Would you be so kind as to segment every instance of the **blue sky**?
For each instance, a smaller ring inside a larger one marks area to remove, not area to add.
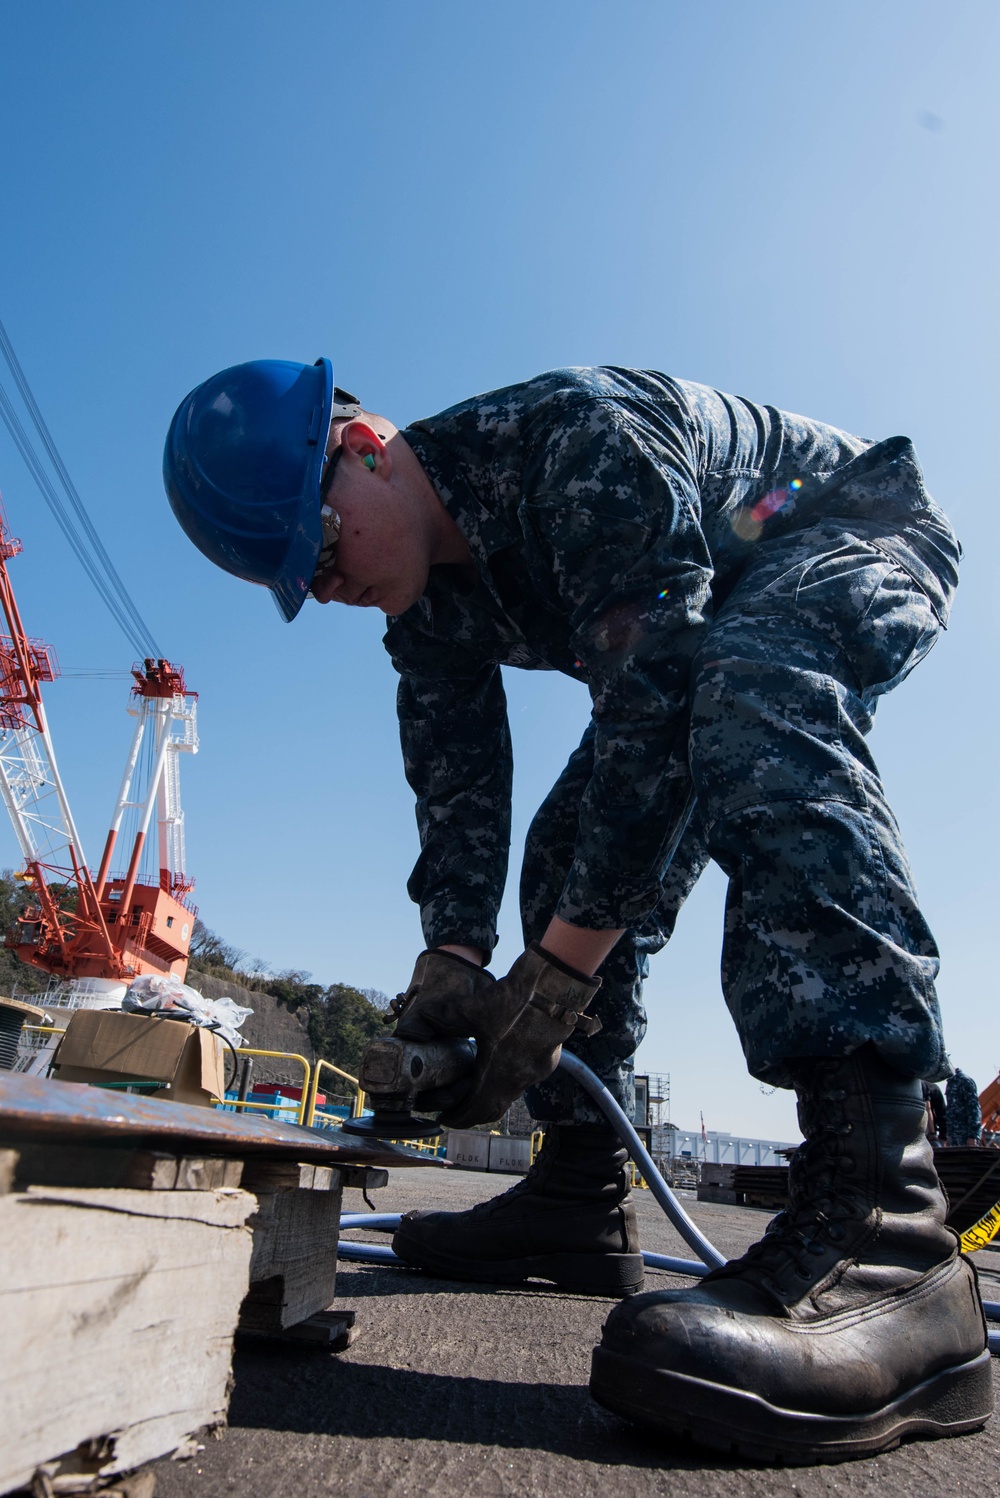
[[[158,476],[166,423],[183,393],[214,370],[248,357],[333,358],[339,381],[401,424],[469,395],[560,365],[608,362],[655,367],[878,437],[904,432],[915,438],[933,492],[954,517],[967,550],[963,584],[948,638],[879,713],[873,740],[944,956],[941,992],[954,1059],[984,1083],[1000,1064],[991,924],[998,904],[996,799],[997,52],[1000,12],[985,0],[837,4],[560,0],[503,4],[224,0],[131,6],[119,0],[0,2],[0,312],[82,496],[161,646],[199,691],[203,752],[183,765],[190,870],[205,923],[271,965],[396,992],[422,943],[404,880],[417,850],[410,798],[398,763],[391,669],[380,644],[381,615],[312,606],[285,627],[265,594],[218,573],[187,543],[166,506]],[[677,1122],[792,1138],[792,1102],[747,1078],[717,982],[724,881],[708,873],[647,985],[651,1022],[639,1065],[670,1073]],[[26,545],[12,572],[28,631],[53,642],[66,667],[127,669],[132,657],[2,434],[0,482],[12,527]],[[89,858],[98,858],[128,743],[127,680],[61,679],[46,695],[59,757]],[[516,754],[515,859],[530,817],[582,730],[589,703],[576,683],[514,671],[507,674]],[[496,970],[519,950],[516,909],[505,906]],[[0,825],[0,864],[18,862],[13,834]]]

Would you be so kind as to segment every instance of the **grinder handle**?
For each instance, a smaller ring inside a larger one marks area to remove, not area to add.
[[[359,1082],[364,1091],[374,1096],[401,1093],[414,1094],[449,1085],[470,1072],[474,1064],[476,1051],[474,1041],[458,1038],[411,1041],[391,1036],[373,1040],[364,1054],[359,1072]]]

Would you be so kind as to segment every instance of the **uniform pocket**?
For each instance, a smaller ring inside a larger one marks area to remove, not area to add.
[[[845,648],[862,689],[861,696],[866,706],[901,682],[930,650],[942,628],[930,598],[905,569],[893,563],[884,565],[883,575],[853,637]]]
[[[829,525],[779,539],[763,547],[720,613],[720,624],[732,615],[793,620],[835,645],[849,674],[847,681],[867,706],[904,678],[932,646],[942,626],[934,602],[912,573],[878,545]]]

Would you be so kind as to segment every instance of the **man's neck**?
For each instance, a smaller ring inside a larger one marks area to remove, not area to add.
[[[394,461],[406,485],[416,493],[431,524],[432,548],[431,565],[446,564],[474,567],[472,553],[462,532],[442,500],[417,455],[397,430],[391,439]]]

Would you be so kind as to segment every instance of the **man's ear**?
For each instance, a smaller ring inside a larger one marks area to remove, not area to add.
[[[341,444],[345,457],[386,479],[392,474],[392,459],[385,441],[365,419],[357,418],[347,423],[341,433]]]

